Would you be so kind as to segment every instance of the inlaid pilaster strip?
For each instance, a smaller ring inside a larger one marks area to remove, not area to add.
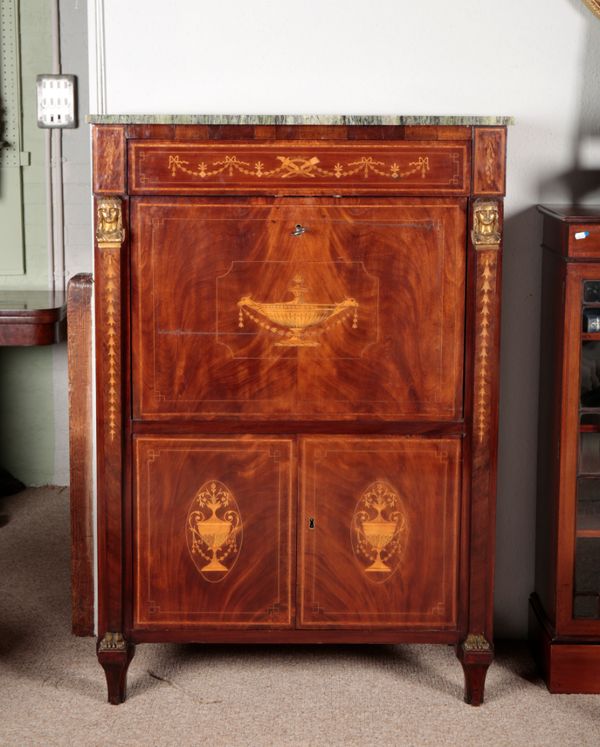
[[[118,196],[98,197],[96,204],[96,278],[95,287],[96,327],[98,455],[98,536],[99,572],[99,632],[122,630],[122,435],[122,282],[123,262],[122,255],[124,238],[122,201]]]
[[[496,282],[497,256],[497,251],[486,251],[478,254],[477,265],[477,297],[478,307],[477,320],[476,354],[477,376],[475,387],[474,427],[478,443],[484,444],[489,427],[490,401],[490,363],[493,325],[492,312],[492,305]]]
[[[471,519],[470,536],[471,557],[468,634],[492,636],[492,595],[494,531],[495,517],[498,384],[501,247],[501,205],[497,199],[476,199],[472,205],[473,213],[471,239],[474,255],[475,286],[474,291],[472,399],[471,478]]]

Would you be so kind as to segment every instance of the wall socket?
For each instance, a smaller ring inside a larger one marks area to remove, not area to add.
[[[39,128],[75,128],[77,125],[75,111],[75,75],[66,75],[43,74],[36,77],[37,94],[37,122]]]

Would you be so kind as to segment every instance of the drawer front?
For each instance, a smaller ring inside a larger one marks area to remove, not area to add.
[[[129,145],[129,192],[134,195],[155,194],[228,194],[334,194],[342,191],[346,194],[435,194],[468,195],[470,186],[470,142],[420,142],[388,144],[350,144],[274,142],[259,144],[230,143],[215,144],[131,141]]]
[[[588,223],[586,224],[572,224],[568,225],[568,256],[578,258],[582,258],[596,259],[600,258],[600,224]]]
[[[132,200],[132,289],[133,405],[135,418],[166,419],[205,417],[312,420],[369,418],[421,420],[452,420],[461,416],[464,336],[465,200],[326,199],[222,200],[143,198]]]
[[[460,467],[461,443],[459,439],[324,437],[306,437],[301,452],[298,576],[299,580],[299,627],[370,628],[386,626],[408,629],[454,629],[457,624],[457,597],[460,521]]]
[[[291,596],[292,548],[291,473],[292,443],[289,439],[250,437],[224,438],[144,437],[134,439],[135,477],[134,506],[134,627],[138,629],[208,627],[290,627],[293,623]]]

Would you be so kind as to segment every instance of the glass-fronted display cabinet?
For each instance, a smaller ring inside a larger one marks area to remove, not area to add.
[[[535,590],[530,599],[530,636],[536,658],[551,692],[600,692],[600,206],[582,208],[543,206],[543,285],[542,296],[537,521]]]
[[[573,585],[573,618],[580,620],[600,620],[600,273],[597,280],[583,280],[580,374],[579,429],[579,455],[577,479],[575,539]]]

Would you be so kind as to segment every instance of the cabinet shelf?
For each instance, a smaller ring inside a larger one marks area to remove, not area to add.
[[[576,538],[596,538],[600,539],[600,528],[582,528],[576,530]]]
[[[600,515],[596,514],[592,514],[578,513],[576,535],[579,538],[600,538]]]
[[[583,332],[582,331],[581,336],[582,341],[600,341],[600,332]]]
[[[600,407],[585,406],[585,405],[579,408],[580,415],[593,415],[598,416],[599,419],[598,422],[600,426]]]
[[[586,423],[582,423],[579,427],[579,433],[600,433],[600,423],[597,425]]]
[[[600,538],[600,511],[598,507],[600,502],[596,501],[580,501],[578,507],[576,520],[577,522],[576,537]]]

